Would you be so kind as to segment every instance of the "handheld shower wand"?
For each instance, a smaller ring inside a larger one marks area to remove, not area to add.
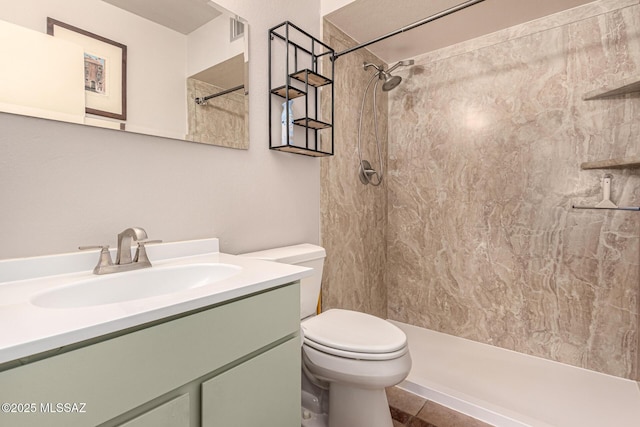
[[[414,60],[404,60],[397,63],[385,71],[383,65],[377,65],[370,63],[364,63],[362,68],[366,69],[373,67],[376,71],[369,81],[364,92],[361,105],[358,130],[359,179],[364,184],[370,184],[377,186],[382,183],[384,166],[382,156],[381,145],[378,133],[377,102],[377,96],[376,91],[379,81],[385,81],[382,85],[382,91],[387,92],[398,86],[403,79],[399,76],[394,76],[390,73],[401,66],[409,66],[414,64]],[[361,138],[365,99],[371,84],[377,77],[378,79],[374,85],[373,94],[373,108],[374,128],[378,160],[380,167],[380,172],[376,171],[372,166],[370,162],[362,158]]]

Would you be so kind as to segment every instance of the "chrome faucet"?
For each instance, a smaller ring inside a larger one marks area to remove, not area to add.
[[[145,230],[139,227],[131,227],[133,228],[128,228],[118,234],[118,242],[116,260],[116,265],[132,264],[131,251],[131,247],[132,241],[143,241],[147,239],[147,234]]]
[[[101,249],[99,262],[93,270],[94,274],[100,275],[151,267],[152,266],[149,260],[146,252],[145,245],[151,243],[160,243],[162,240],[147,240],[147,234],[145,230],[139,227],[132,227],[125,230],[118,234],[118,244],[115,265],[112,261],[108,245],[88,246],[80,246],[79,250]],[[137,241],[137,247],[135,255],[133,259],[131,257],[131,246],[133,241]]]

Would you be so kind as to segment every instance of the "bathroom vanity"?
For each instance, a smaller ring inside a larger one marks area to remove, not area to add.
[[[132,301],[65,308],[37,307],[31,301],[65,279],[77,282],[88,273],[72,273],[15,281],[0,282],[0,320],[4,329],[21,329],[21,334],[10,333],[0,338],[0,405],[0,425],[23,426],[123,426],[130,427],[263,426],[300,426],[300,385],[299,280],[310,272],[306,269],[210,252],[205,254],[170,258],[154,263],[159,268],[174,264],[183,265],[222,262],[240,267],[238,273],[209,285]],[[149,259],[157,260],[167,248],[149,247]],[[0,262],[0,272],[7,271],[5,262]],[[26,296],[19,296],[19,287]]]

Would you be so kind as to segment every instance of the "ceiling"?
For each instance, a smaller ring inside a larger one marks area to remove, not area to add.
[[[241,53],[200,72],[190,77],[222,88],[230,88],[245,84],[244,83],[245,77],[244,73],[238,71],[244,69],[245,63],[244,54]]]
[[[387,63],[414,57],[438,49],[494,32],[506,28],[591,2],[596,0],[486,0],[467,8],[437,20],[369,46],[370,51]],[[434,14],[462,3],[462,0],[357,0],[327,15],[327,19],[359,43],[364,43],[421,20]]]
[[[108,3],[186,35],[208,22],[212,20],[221,14],[214,3],[208,0],[156,0],[152,1],[144,0],[102,0]]]

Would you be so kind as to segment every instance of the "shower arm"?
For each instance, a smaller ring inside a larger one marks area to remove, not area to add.
[[[344,55],[368,46],[404,32],[434,21],[484,1],[485,0],[469,0],[460,4],[432,15],[419,21],[413,23],[394,31],[369,41],[337,53],[333,53],[331,59],[334,60]],[[318,56],[329,54],[332,52],[326,52]]]

